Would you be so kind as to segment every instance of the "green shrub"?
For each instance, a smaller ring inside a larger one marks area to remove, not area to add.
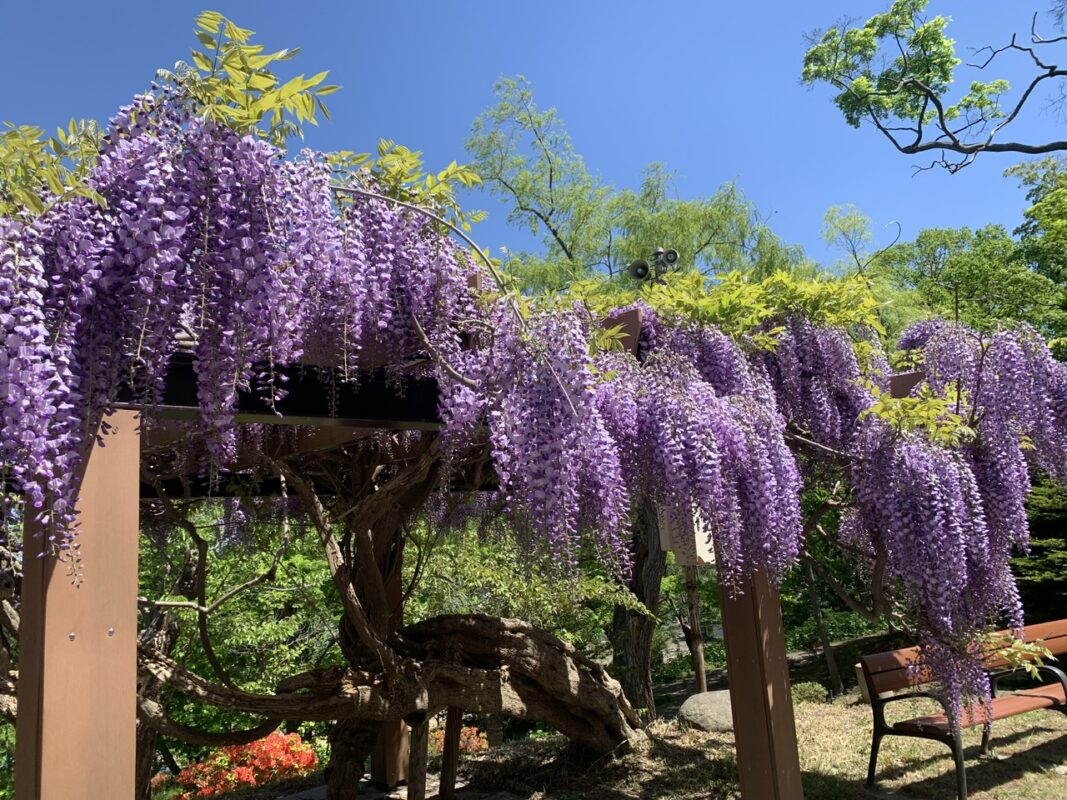
[[[14,755],[15,745],[14,726],[4,721],[0,721],[0,800],[12,800],[14,796]]]
[[[828,698],[828,691],[822,684],[815,682],[802,682],[796,684],[791,687],[791,691],[792,701],[794,705],[802,703],[825,703]]]
[[[831,609],[824,606],[822,612],[828,635],[831,642],[845,641],[875,633],[883,632],[886,627],[868,621],[851,611]],[[821,648],[818,632],[808,606],[802,610],[807,616],[803,621],[787,626],[786,633],[787,650],[816,650]]]

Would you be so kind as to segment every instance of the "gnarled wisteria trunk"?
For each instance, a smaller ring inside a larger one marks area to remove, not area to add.
[[[281,720],[336,720],[329,737],[332,753],[327,770],[329,800],[355,799],[358,784],[385,723],[419,719],[450,707],[464,711],[537,720],[555,727],[576,743],[600,754],[617,753],[645,743],[642,725],[621,687],[601,666],[561,640],[522,621],[473,615],[439,617],[404,626],[402,606],[411,587],[404,585],[401,568],[409,524],[439,484],[438,438],[432,434],[352,445],[296,459],[271,461],[270,466],[295,496],[320,539],[344,608],[338,627],[345,665],[311,670],[284,680],[273,695],[255,695],[191,673],[151,642],[143,643],[140,652],[145,681],[164,683],[202,702],[262,716],[267,728]],[[171,736],[196,739],[196,733],[170,723],[158,702],[142,702],[142,718],[152,728]],[[258,728],[234,734],[238,740],[262,734]]]
[[[657,715],[652,689],[651,664],[652,641],[657,622],[655,618],[623,606],[616,606],[613,612],[612,629],[613,667],[629,699],[635,706],[645,708],[650,719]],[[635,516],[633,527],[633,566],[628,588],[653,616],[658,614],[662,581],[666,567],[666,553],[660,545],[658,517],[655,508],[647,499]]]

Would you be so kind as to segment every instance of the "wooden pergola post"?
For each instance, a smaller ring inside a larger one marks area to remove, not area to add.
[[[394,788],[409,777],[410,734],[408,725],[403,720],[388,720],[382,724],[377,742],[372,753],[370,774],[372,783],[390,789]],[[403,625],[403,581],[400,560],[403,554],[398,554],[396,564],[385,585],[387,602],[394,611],[389,624],[394,631]]]
[[[729,683],[741,793],[744,800],[802,800],[803,795],[780,602],[777,590],[761,571],[741,596],[731,597],[728,592],[721,590],[722,613]]]
[[[462,730],[462,709],[455,707],[449,707],[447,713],[443,747],[443,756],[440,776],[438,800],[454,800],[458,769],[459,748]]]
[[[85,571],[85,581],[76,587],[63,564],[44,552],[45,540],[30,522],[25,531],[21,611],[15,779],[17,800],[123,800],[134,797],[136,740],[138,529],[140,441],[136,412],[119,411],[107,419],[114,429],[105,439],[105,446],[94,445],[86,461],[77,508],[80,512],[78,540]]]

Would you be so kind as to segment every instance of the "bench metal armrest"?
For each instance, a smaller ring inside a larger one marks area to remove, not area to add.
[[[1043,665],[1037,666],[1039,673],[1047,673],[1056,679],[1064,690],[1066,696],[1067,694],[1067,674],[1061,668],[1045,664],[1047,665]]]
[[[1043,673],[1050,676],[1063,687],[1066,695],[1067,693],[1067,674],[1061,668],[1047,664],[1039,665],[1033,665],[1039,673]],[[1021,672],[1019,668],[1013,669],[1002,669],[989,672],[991,687],[994,696],[996,695],[997,683],[1000,678]]]

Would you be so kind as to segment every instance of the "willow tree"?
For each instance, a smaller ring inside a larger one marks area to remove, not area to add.
[[[531,84],[522,76],[499,79],[494,88],[496,102],[475,119],[466,147],[484,188],[506,207],[509,223],[541,239],[539,251],[516,251],[505,265],[518,290],[525,292],[559,291],[571,282],[598,274],[625,277],[628,263],[637,258],[649,258],[655,247],[673,247],[682,255],[684,263],[709,275],[734,269],[766,275],[801,262],[801,252],[780,242],[753,205],[733,183],[724,184],[702,198],[682,199],[675,188],[676,175],[663,163],[648,164],[636,189],[621,189],[605,183],[586,165],[584,157],[575,151],[566,127],[555,107],[543,108],[537,104]]]

